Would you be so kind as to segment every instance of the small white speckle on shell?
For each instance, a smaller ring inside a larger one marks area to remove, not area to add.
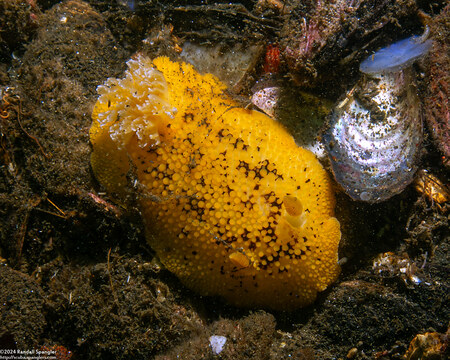
[[[220,336],[214,335],[209,338],[210,344],[209,344],[211,348],[213,353],[217,355],[221,353],[223,350],[223,348],[227,340],[228,339],[224,336]]]

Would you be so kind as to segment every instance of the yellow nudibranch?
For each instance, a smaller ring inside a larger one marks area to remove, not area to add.
[[[243,108],[225,92],[226,86],[211,74],[201,75],[190,64],[173,62],[164,56],[151,60],[142,55],[127,62],[128,68],[123,79],[108,79],[104,85],[98,87],[99,98],[93,110],[90,138],[93,148],[91,163],[95,176],[110,194],[123,201],[134,189],[145,224],[147,239],[163,264],[189,287],[204,295],[220,295],[236,306],[290,310],[313,303],[318,293],[335,281],[340,271],[337,251],[341,234],[339,223],[334,216],[334,196],[328,175],[312,153],[297,146],[292,136],[278,123],[260,112]]]

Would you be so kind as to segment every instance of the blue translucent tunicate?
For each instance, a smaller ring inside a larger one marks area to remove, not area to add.
[[[369,75],[387,73],[398,71],[412,64],[415,60],[424,55],[429,51],[432,45],[432,40],[423,41],[423,36],[412,36],[412,37],[399,41],[387,47],[380,50],[363,61],[360,65],[360,71]]]

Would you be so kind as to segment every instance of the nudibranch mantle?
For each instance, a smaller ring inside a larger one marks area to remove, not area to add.
[[[107,191],[122,201],[134,189],[145,222],[147,239],[163,264],[189,287],[204,295],[220,295],[236,306],[290,310],[312,303],[319,293],[336,280],[340,271],[337,252],[341,234],[339,223],[334,216],[334,196],[328,175],[312,153],[297,146],[292,137],[280,124],[260,112],[243,108],[225,92],[226,86],[210,74],[201,75],[189,64],[173,62],[163,56],[152,60],[142,56],[128,62],[128,68],[123,79],[108,79],[104,85],[98,87],[99,98],[93,110],[90,137],[93,148],[91,162],[94,174]]]

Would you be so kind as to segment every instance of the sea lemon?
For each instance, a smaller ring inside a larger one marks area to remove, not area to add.
[[[226,86],[211,74],[199,74],[191,65],[161,57],[152,60],[142,55],[127,62],[128,69],[122,79],[109,79],[98,88],[99,98],[94,108],[90,138],[93,148],[91,162],[94,174],[109,193],[120,201],[134,193],[145,223],[147,240],[163,264],[187,286],[204,295],[218,295],[237,306],[290,310],[311,304],[317,295],[336,280],[340,271],[338,263],[338,246],[341,236],[339,222],[334,216],[335,199],[328,174],[311,152],[296,145],[292,136],[277,122],[260,112],[243,108],[226,93]]]

